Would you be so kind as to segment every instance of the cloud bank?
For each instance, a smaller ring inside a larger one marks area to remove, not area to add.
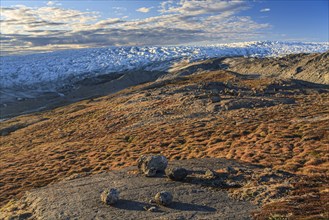
[[[238,16],[237,13],[248,8],[248,3],[244,1],[226,1],[210,0],[206,1],[192,0],[182,0],[179,2],[167,1],[160,4],[158,9],[159,15],[142,19],[128,20],[124,17],[118,18],[101,19],[100,12],[85,12],[77,10],[63,8],[55,3],[49,3],[44,7],[33,8],[22,5],[1,8],[1,42],[3,54],[26,53],[31,53],[41,51],[51,51],[61,49],[96,47],[115,45],[115,46],[150,45],[171,45],[206,42],[217,42],[251,40],[262,35],[263,30],[269,27],[269,24],[262,24],[255,22],[250,16]],[[138,10],[145,13],[149,12],[150,8],[141,8]]]

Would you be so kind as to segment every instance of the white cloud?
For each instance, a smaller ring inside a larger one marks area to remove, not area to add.
[[[260,12],[269,12],[270,10],[270,8],[263,8],[265,9],[261,9]]]
[[[97,20],[98,16],[97,12],[82,12],[77,10],[65,9],[61,8],[49,7],[32,8],[21,5],[20,6],[10,7],[3,7],[0,9],[1,15],[4,18],[1,22],[1,31],[3,35],[10,34],[22,34],[20,35],[29,34],[30,36],[34,36],[30,32],[39,33],[35,35],[41,35],[41,33],[46,33],[47,31],[64,30],[73,30],[77,28],[77,27],[81,27]]]
[[[152,8],[153,7],[148,8],[144,7],[140,8],[139,8],[135,11],[143,13],[148,13]]]
[[[247,7],[247,2],[242,0],[229,1],[211,0],[204,1],[194,0],[182,0],[178,3],[176,2],[170,1],[166,4],[162,4],[163,8],[159,12],[166,13],[175,13],[185,15],[193,16],[205,14],[214,14],[223,12],[228,11],[233,11],[240,10]]]
[[[90,11],[86,12],[75,10],[56,7],[43,7],[35,8],[23,6],[5,7],[1,7],[1,33],[2,37],[1,41],[3,54],[8,53],[17,53],[29,51],[45,51],[61,49],[94,47],[116,45],[168,45],[214,41],[218,43],[229,41],[238,41],[253,40],[261,36],[263,30],[270,27],[270,25],[255,22],[251,17],[245,16],[238,16],[237,12],[244,10],[248,7],[245,1],[232,1],[210,0],[206,1],[186,0],[179,1],[181,2],[169,1],[161,4],[163,7],[160,15],[141,19],[128,20],[127,16],[128,12],[126,8],[113,8],[113,10],[124,15],[119,18],[113,18],[101,19],[99,12]]]
[[[62,4],[57,1],[48,1],[46,5],[49,6],[59,6]]]

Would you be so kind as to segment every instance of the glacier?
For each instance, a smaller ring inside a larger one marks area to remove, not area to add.
[[[0,57],[1,61],[0,71],[1,85],[2,91],[9,91],[13,89],[16,91],[40,90],[41,91],[54,91],[84,79],[111,73],[115,73],[133,70],[160,71],[165,71],[175,62],[182,59],[187,59],[191,61],[200,60],[209,58],[233,56],[250,56],[257,57],[280,56],[297,53],[309,53],[324,52],[329,50],[329,43],[278,42],[268,41],[259,41],[255,42],[250,42],[196,46],[142,46],[94,48],[86,49],[58,51],[54,52],[28,55],[4,56]]]

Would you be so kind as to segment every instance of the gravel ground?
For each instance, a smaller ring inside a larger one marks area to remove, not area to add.
[[[8,218],[13,217],[19,219],[19,216],[23,217],[39,219],[251,219],[251,212],[256,211],[257,207],[248,202],[234,200],[229,197],[227,191],[207,186],[197,179],[196,175],[204,172],[207,168],[218,169],[229,166],[255,168],[255,167],[223,159],[194,159],[188,160],[171,162],[170,166],[180,166],[189,169],[190,174],[188,180],[184,182],[178,182],[172,181],[165,177],[160,175],[151,179],[135,173],[136,168],[132,167],[121,171],[117,171],[63,181],[59,183],[30,191],[21,199],[20,204],[16,207],[23,206],[24,210],[16,211],[16,213],[6,214]],[[168,191],[174,196],[173,202],[169,207],[158,206],[156,212],[146,211],[144,207],[157,206],[150,202],[159,191]],[[103,189],[108,188],[117,188],[120,192],[120,199],[118,203],[112,206],[107,205],[101,202],[100,195]]]

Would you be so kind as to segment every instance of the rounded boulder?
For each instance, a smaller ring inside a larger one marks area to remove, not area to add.
[[[171,193],[166,191],[162,191],[158,193],[155,196],[155,202],[160,205],[167,206],[171,204],[173,200],[173,197]]]
[[[119,199],[119,193],[117,189],[111,188],[112,189],[107,189],[102,192],[101,197],[102,202],[103,202],[108,205],[114,205]]]
[[[167,158],[161,155],[153,155],[145,156],[147,155],[142,155],[138,160],[138,168],[145,176],[150,177],[155,176],[157,172],[164,172],[167,167],[168,163],[168,162]]]

